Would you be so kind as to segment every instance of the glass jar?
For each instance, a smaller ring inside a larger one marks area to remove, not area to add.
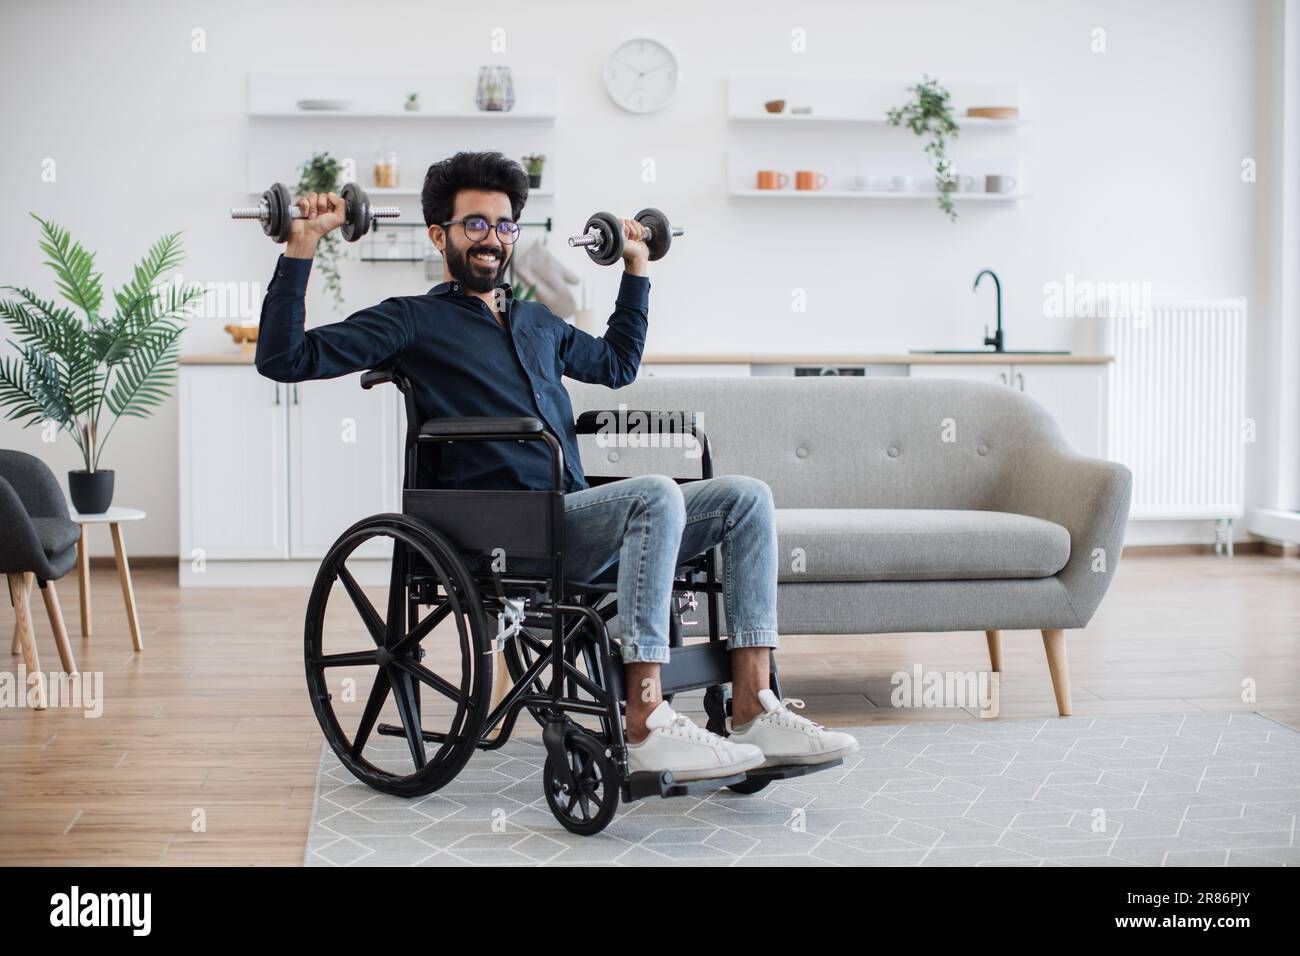
[[[374,164],[374,188],[398,188],[400,181],[400,166],[398,157],[395,151],[388,147],[382,147],[376,152]]]

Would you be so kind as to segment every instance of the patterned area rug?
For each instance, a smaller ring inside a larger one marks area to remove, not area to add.
[[[863,748],[838,768],[775,784],[749,797],[722,791],[702,797],[654,798],[623,806],[606,831],[594,837],[573,836],[550,815],[541,788],[542,747],[539,738],[518,738],[499,751],[478,753],[452,784],[426,798],[406,800],[374,792],[357,781],[324,749],[305,861],[307,865],[962,865],[1073,866],[1284,865],[1300,863],[1295,824],[1300,808],[1300,733],[1254,713],[902,725],[852,729]]]

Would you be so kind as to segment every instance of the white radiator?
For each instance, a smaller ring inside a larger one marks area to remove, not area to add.
[[[1108,323],[1109,347],[1115,359],[1112,371],[1109,431],[1109,457],[1126,464],[1134,474],[1131,519],[1230,519],[1242,516],[1244,502],[1245,382],[1246,303],[1245,299],[1154,303],[1148,312],[1111,318]]]

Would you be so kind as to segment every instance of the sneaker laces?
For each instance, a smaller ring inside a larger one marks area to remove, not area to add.
[[[697,725],[686,715],[676,714],[671,723],[660,729],[667,733],[690,741],[713,745],[721,742],[723,738]]]
[[[802,730],[810,735],[825,730],[824,726],[793,712],[790,708],[803,709],[806,705],[802,699],[792,698],[782,698],[778,709],[761,715],[760,719],[766,717],[779,726]]]

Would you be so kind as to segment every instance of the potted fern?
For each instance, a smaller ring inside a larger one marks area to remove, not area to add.
[[[0,317],[16,337],[9,339],[18,354],[0,357],[0,406],[9,420],[21,420],[24,428],[48,422],[69,433],[79,449],[86,468],[69,471],[69,490],[75,509],[82,514],[103,513],[111,505],[114,471],[99,468],[103,448],[117,423],[124,417],[148,418],[167,397],[175,381],[180,336],[192,304],[203,292],[198,285],[168,284],[161,278],[184,259],[178,233],[165,235],[152,245],[125,286],[112,292],[111,313],[106,314],[102,275],[94,269],[94,254],[72,239],[66,230],[33,214],[42,229],[40,245],[65,305],[39,296],[29,288],[9,285],[0,288],[14,296],[0,300]]]

